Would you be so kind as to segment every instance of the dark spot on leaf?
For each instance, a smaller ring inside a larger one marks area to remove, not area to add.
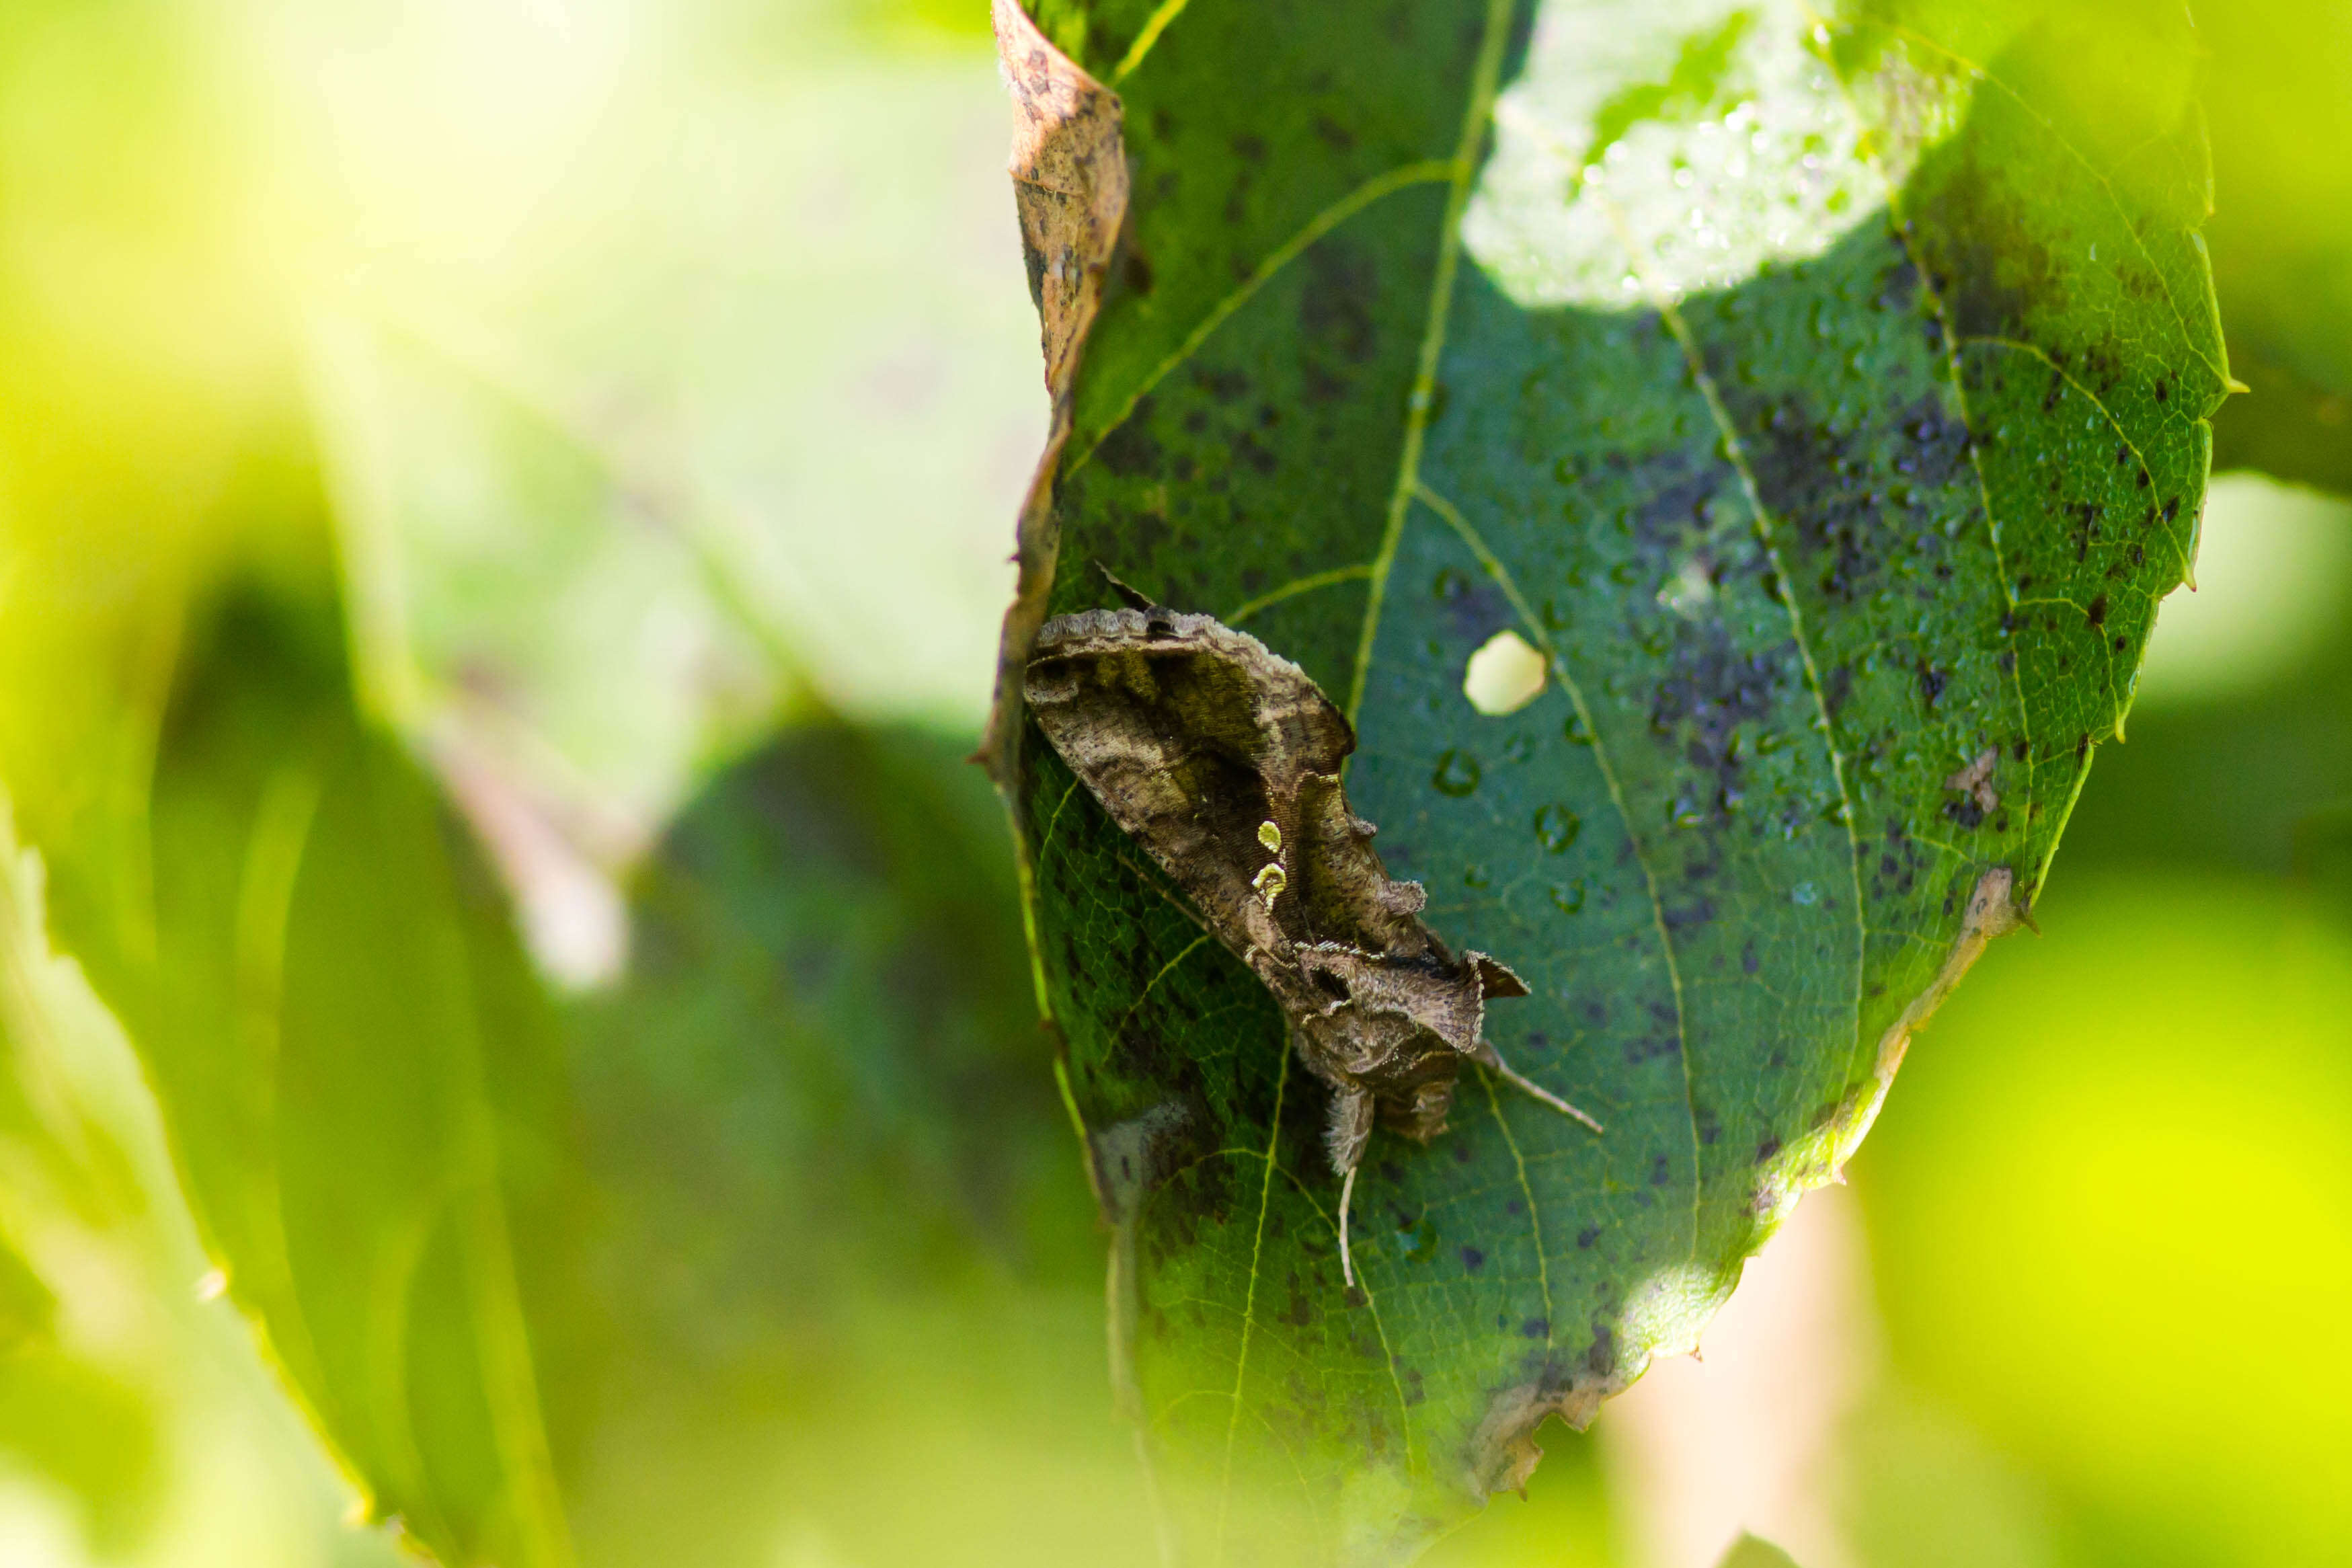
[[[1310,248],[1305,258],[1308,279],[1298,308],[1301,329],[1312,347],[1331,351],[1349,363],[1361,364],[1374,354],[1378,334],[1373,310],[1379,288],[1371,258],[1334,237]]]
[[[1164,459],[1163,449],[1150,429],[1152,411],[1150,397],[1140,400],[1127,419],[1107,435],[1095,448],[1095,459],[1111,473],[1122,479],[1157,476]]]
[[[1353,150],[1357,139],[1347,128],[1327,115],[1317,115],[1313,127],[1318,138],[1336,152],[1344,153]]]

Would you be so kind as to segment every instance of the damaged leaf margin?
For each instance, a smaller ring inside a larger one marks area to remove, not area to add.
[[[1774,1163],[1756,1195],[1756,1211],[1768,1235],[1788,1217],[1807,1192],[1843,1179],[1843,1168],[1871,1129],[1916,1031],[1922,1027],[1993,941],[2026,923],[2011,868],[1996,865],[1979,878],[1965,910],[1963,925],[1930,985],[1915,995],[1879,1039],[1872,1078],[1838,1106],[1811,1138],[1797,1142]],[[1556,1415],[1574,1430],[1584,1431],[1605,1401],[1622,1393],[1647,1368],[1644,1362],[1600,1376],[1578,1375],[1561,1382],[1537,1381],[1496,1391],[1466,1452],[1463,1479],[1473,1500],[1525,1489],[1543,1455],[1534,1436],[1546,1418]],[[1672,1303],[1660,1300],[1660,1316],[1673,1315]],[[1648,1315],[1637,1309],[1628,1313],[1629,1323]]]
[[[1003,624],[994,700],[977,759],[1010,801],[1014,784],[1023,674],[1045,611],[1057,562],[1058,535],[1051,504],[1060,462],[1073,427],[1073,390],[1086,340],[1100,303],[1105,278],[1128,210],[1129,179],[1118,98],[1053,46],[1016,0],[992,0],[1001,71],[1016,110],[1010,164],[1031,290],[1038,310],[1051,416],[1045,446],[1022,505],[1016,533],[1017,584]]]

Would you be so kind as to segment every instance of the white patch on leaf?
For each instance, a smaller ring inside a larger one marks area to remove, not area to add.
[[[1498,716],[1514,712],[1533,700],[1545,688],[1547,676],[1543,656],[1516,632],[1508,629],[1497,633],[1472,655],[1465,668],[1463,689],[1475,709],[1483,715]]]

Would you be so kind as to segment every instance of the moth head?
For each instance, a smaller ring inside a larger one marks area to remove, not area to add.
[[[1051,705],[1068,701],[1076,695],[1081,682],[1079,671],[1071,661],[1040,658],[1028,667],[1024,683],[1025,699],[1034,706]]]

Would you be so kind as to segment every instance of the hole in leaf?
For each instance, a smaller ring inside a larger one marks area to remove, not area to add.
[[[1470,658],[1465,669],[1463,689],[1474,707],[1482,714],[1498,716],[1514,712],[1534,700],[1545,689],[1546,674],[1543,657],[1517,633],[1508,629],[1496,633]]]

